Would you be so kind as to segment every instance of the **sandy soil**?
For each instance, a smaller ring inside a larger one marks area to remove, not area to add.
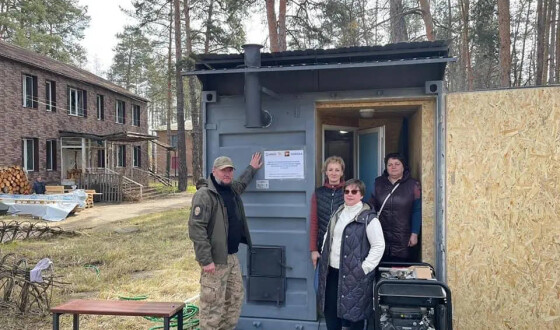
[[[174,209],[178,209],[190,207],[193,194],[185,193],[170,194],[168,197],[138,202],[124,202],[119,204],[99,203],[95,203],[93,208],[86,209],[60,222],[48,222],[53,226],[58,226],[65,230],[72,230],[76,231],[98,227],[103,225],[137,216],[166,211]]]

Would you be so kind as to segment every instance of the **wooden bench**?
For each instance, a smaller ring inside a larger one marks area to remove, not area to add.
[[[59,330],[59,317],[63,314],[73,314],[73,330],[79,330],[79,314],[130,316],[143,316],[162,317],[164,320],[164,329],[170,329],[170,319],[177,315],[177,321],[178,329],[183,329],[183,309],[186,304],[179,302],[158,302],[136,301],[95,300],[73,300],[50,309],[53,314],[53,330]]]

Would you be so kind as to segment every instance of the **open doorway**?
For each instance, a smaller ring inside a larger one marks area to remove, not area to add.
[[[335,155],[343,158],[346,164],[345,179],[357,178],[363,181],[366,186],[365,202],[369,201],[373,189],[375,178],[383,174],[385,169],[384,158],[386,154],[397,152],[402,154],[407,161],[412,177],[422,182],[422,149],[423,145],[422,122],[422,112],[423,106],[421,102],[396,102],[389,100],[384,102],[378,101],[368,103],[362,100],[358,102],[326,101],[317,104],[316,121],[321,136],[317,141],[317,147],[318,153],[316,171],[316,186],[322,185],[324,178],[321,174],[321,166],[327,157]],[[417,260],[422,260],[422,236],[420,236],[418,247],[413,253],[417,255]]]

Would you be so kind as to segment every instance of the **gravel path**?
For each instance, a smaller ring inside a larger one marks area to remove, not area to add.
[[[101,203],[95,203],[93,208],[86,209],[60,222],[50,222],[49,224],[53,226],[59,226],[66,230],[80,230],[98,227],[110,223],[142,215],[161,212],[176,209],[186,208],[191,206],[192,195],[186,192],[169,195],[168,197],[138,202],[124,202],[119,204]]]

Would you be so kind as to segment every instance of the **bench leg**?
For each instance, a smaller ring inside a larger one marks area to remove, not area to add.
[[[59,319],[61,314],[59,313],[53,313],[53,330],[59,330]]]
[[[183,310],[182,310],[178,312],[177,317],[177,329],[179,330],[183,330]]]
[[[163,329],[165,330],[169,330],[170,328],[170,318],[168,317],[164,317],[164,325]]]
[[[73,330],[79,330],[79,314],[73,314]]]

